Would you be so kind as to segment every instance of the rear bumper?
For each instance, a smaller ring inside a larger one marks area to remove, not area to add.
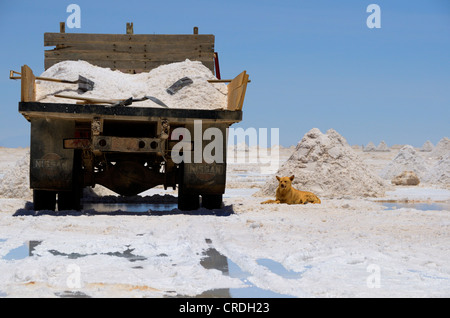
[[[184,109],[151,108],[137,107],[111,107],[100,105],[87,105],[31,102],[19,102],[19,112],[28,120],[34,117],[51,117],[65,119],[92,120],[95,117],[101,117],[105,119],[150,121],[162,118],[166,118],[172,123],[182,123],[191,122],[196,119],[210,122],[233,123],[242,121],[242,111],[216,110]]]

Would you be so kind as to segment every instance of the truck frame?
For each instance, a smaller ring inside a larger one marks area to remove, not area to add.
[[[29,66],[23,65],[21,72],[21,99],[18,110],[30,123],[30,187],[33,191],[34,210],[79,210],[83,188],[99,184],[123,196],[133,196],[156,186],[178,188],[178,209],[183,210],[193,210],[200,207],[200,196],[202,206],[209,209],[221,208],[226,183],[227,131],[229,126],[242,120],[242,109],[248,78],[245,70],[228,83],[228,104],[225,110],[210,110],[116,106],[97,104],[42,103],[36,101],[35,77]],[[64,34],[62,25],[60,33],[44,33],[45,46],[57,46],[52,50],[45,52],[45,68],[64,60],[81,59],[96,65],[131,73],[147,71],[160,65],[188,59],[199,60],[213,71],[218,71],[217,54],[214,50],[214,35],[200,35],[195,27],[193,35],[135,35],[127,24],[127,34]],[[172,133],[178,128],[183,128],[189,135],[202,134],[211,127],[222,134],[220,158],[216,156],[214,161],[206,160],[192,160],[174,161],[172,151],[177,144],[186,143],[181,156],[193,156],[195,152],[202,152],[211,141],[201,138],[199,142],[192,142]]]

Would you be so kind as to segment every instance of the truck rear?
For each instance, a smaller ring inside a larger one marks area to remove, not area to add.
[[[227,85],[228,91],[226,108],[217,110],[205,109],[184,109],[173,107],[138,107],[134,104],[125,106],[124,101],[115,104],[80,99],[79,103],[50,103],[36,101],[36,78],[31,69],[24,64],[21,71],[21,100],[18,111],[31,123],[30,158],[30,186],[33,190],[34,210],[54,210],[81,209],[80,202],[83,188],[99,184],[123,196],[134,196],[156,186],[178,188],[178,207],[182,210],[191,210],[199,208],[200,204],[209,209],[221,208],[226,181],[227,130],[229,126],[242,120],[242,109],[248,77],[245,71],[240,74]],[[159,66],[188,59],[201,62],[217,75],[218,68],[217,55],[214,51],[214,35],[190,35],[136,35],[131,32],[122,35],[106,34],[67,34],[61,33],[45,33],[44,44],[56,48],[45,52],[45,69],[64,60],[80,59],[98,66],[133,74],[149,71]],[[115,96],[103,96],[112,100]]]

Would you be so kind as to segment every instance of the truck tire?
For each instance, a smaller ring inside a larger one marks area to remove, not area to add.
[[[222,194],[217,194],[215,195],[202,195],[202,205],[204,208],[212,210],[213,209],[218,209],[222,208],[222,202],[223,198]]]
[[[81,210],[81,206],[80,202],[81,198],[81,191],[77,189],[76,190],[70,191],[64,191],[58,192],[58,209],[59,211],[68,210]]]
[[[81,178],[82,174],[81,161],[81,153],[79,150],[75,150],[73,164],[73,171],[72,190],[66,191],[62,191],[58,192],[58,211],[67,210],[77,210],[77,211],[81,210],[81,205],[80,203],[82,195]]]
[[[184,164],[181,164],[178,169],[179,182],[178,187],[178,209],[184,211],[189,211],[196,210],[200,208],[200,198],[199,194],[190,192],[186,188],[184,177]]]
[[[200,205],[199,195],[198,194],[188,193],[188,192],[184,190],[184,186],[180,184],[178,191],[178,209],[184,211],[190,211],[199,209]]]
[[[56,205],[56,192],[54,191],[40,190],[33,190],[33,201],[34,209],[35,211],[44,210],[48,210],[55,211]]]

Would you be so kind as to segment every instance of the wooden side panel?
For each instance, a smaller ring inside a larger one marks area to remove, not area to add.
[[[137,34],[78,34],[56,33],[44,33],[44,46],[56,46],[53,50],[45,50],[45,70],[59,62],[67,60],[85,60],[95,65],[132,73],[147,71],[164,64],[182,61],[188,59],[201,62],[214,73],[214,35],[159,35]]]
[[[35,77],[31,69],[27,65],[23,65],[21,69],[21,101],[24,102],[32,102],[36,100],[36,90]]]
[[[249,76],[246,73],[246,71],[244,71],[234,78],[228,86],[228,96],[227,109],[233,111],[238,110],[242,110],[247,85]]]
[[[245,78],[243,84],[241,87],[241,94],[239,102],[237,108],[234,110],[242,110],[245,97],[246,90],[248,81],[249,81],[249,75],[247,74],[246,73]]]

